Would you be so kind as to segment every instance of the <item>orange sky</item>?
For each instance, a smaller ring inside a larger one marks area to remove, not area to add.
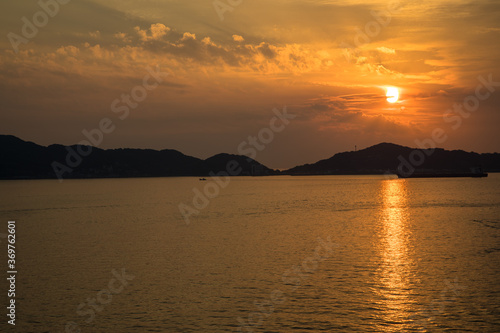
[[[43,9],[36,2],[18,1],[1,3],[0,81],[1,91],[0,132],[45,145],[54,143],[73,144],[85,139],[81,131],[96,128],[103,117],[112,118],[117,130],[104,136],[101,148],[131,147],[179,150],[186,154],[204,158],[220,152],[237,153],[238,144],[268,125],[275,108],[287,107],[288,112],[297,116],[255,158],[271,168],[285,168],[329,157],[336,152],[366,147],[384,141],[416,147],[416,140],[430,139],[435,128],[442,128],[448,137],[439,146],[449,149],[461,149],[482,152],[500,152],[499,125],[500,83],[491,91],[481,88],[480,92],[485,95],[474,112],[443,115],[456,104],[473,101],[480,77],[500,82],[500,3],[493,1],[410,1],[406,2],[306,0],[250,1],[217,1],[218,11],[212,1],[147,0],[143,1],[94,0],[66,1],[45,0],[49,14],[36,14]],[[122,120],[111,109],[113,101],[142,83],[148,69],[157,67],[166,74],[163,81]],[[400,88],[400,100],[389,104],[385,97],[387,85]],[[26,20],[33,24],[33,14],[39,25],[36,34],[24,27]]]

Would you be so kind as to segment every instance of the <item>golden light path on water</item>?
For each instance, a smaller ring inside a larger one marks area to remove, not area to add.
[[[410,315],[410,306],[413,302],[410,293],[409,279],[412,271],[412,262],[410,250],[410,231],[408,226],[410,219],[408,208],[408,194],[407,181],[402,179],[382,181],[380,190],[381,204],[379,221],[380,225],[379,249],[382,263],[379,272],[380,298],[384,304],[379,304],[383,310],[381,319],[390,326],[385,327],[385,332],[398,332],[407,328],[405,323]]]

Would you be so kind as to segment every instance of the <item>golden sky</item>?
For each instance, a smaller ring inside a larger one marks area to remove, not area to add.
[[[36,14],[43,10],[37,1],[3,1],[0,7],[0,49],[0,132],[45,145],[56,143],[75,144],[84,139],[82,131],[97,128],[102,118],[112,119],[117,129],[104,136],[100,148],[132,147],[137,148],[174,149],[203,159],[219,152],[236,153],[240,143],[269,125],[274,109],[287,107],[288,112],[296,116],[255,158],[271,168],[286,168],[327,158],[337,152],[362,148],[385,141],[415,147],[417,140],[430,139],[435,128],[441,128],[447,136],[438,147],[500,153],[499,127],[500,123],[500,1],[402,1],[252,0],[189,1],[181,0],[59,0],[42,0],[48,14]],[[111,107],[113,101],[142,83],[148,68],[167,73],[158,87],[147,91],[147,96],[121,120]],[[400,96],[396,103],[388,103],[385,95],[387,86],[398,87]],[[471,112],[453,111],[454,106],[480,101]],[[488,87],[480,87],[481,100],[476,97],[480,77],[494,82]],[[38,22],[37,33],[25,26]]]

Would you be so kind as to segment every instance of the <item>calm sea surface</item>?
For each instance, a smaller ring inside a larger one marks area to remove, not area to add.
[[[491,174],[487,179],[386,179],[380,176],[266,177],[235,177],[222,189],[212,179],[202,182],[195,178],[174,178],[71,180],[0,181],[0,236],[5,236],[8,220],[16,220],[17,279],[16,284],[16,328],[7,326],[6,239],[0,237],[2,256],[2,303],[3,313],[0,331],[27,332],[438,332],[500,332],[500,174]],[[206,208],[200,196],[193,207],[194,188],[213,196]],[[178,209],[181,202],[194,208],[188,225]]]

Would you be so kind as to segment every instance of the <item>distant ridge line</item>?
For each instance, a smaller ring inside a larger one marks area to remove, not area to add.
[[[164,149],[160,150],[127,148],[109,149],[91,148],[92,152],[80,161],[64,178],[105,178],[193,176],[205,177],[225,170],[228,162],[234,161],[241,166],[241,172],[237,175],[248,176],[277,175],[330,175],[371,174],[395,174],[400,165],[413,166],[417,171],[468,172],[473,168],[480,167],[486,172],[500,172],[500,154],[467,152],[460,150],[449,151],[441,148],[429,149],[418,149],[387,142],[383,142],[360,150],[340,152],[331,157],[314,163],[301,165],[282,171],[274,170],[246,156],[223,153],[217,154],[204,160],[184,154],[174,149]],[[53,167],[54,161],[64,166],[71,151],[91,147],[75,145],[67,146],[56,144],[42,146],[11,135],[0,135],[0,179],[50,179],[57,178]],[[425,156],[421,163],[414,156]]]

